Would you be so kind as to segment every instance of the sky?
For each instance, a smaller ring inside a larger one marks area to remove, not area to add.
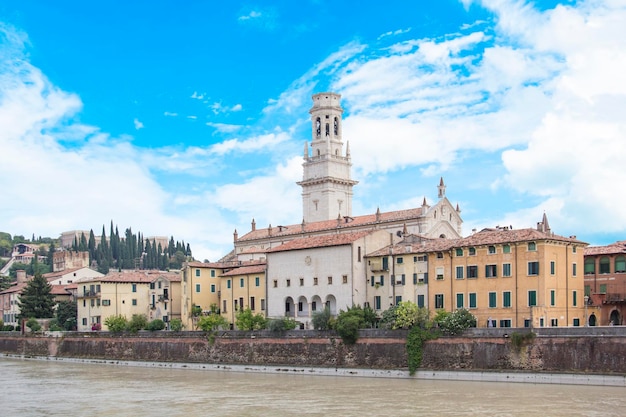
[[[68,0],[0,0],[0,230],[14,235],[58,237],[63,231],[93,229],[96,234],[109,223],[151,236],[171,236],[190,244],[195,259],[216,261],[233,248],[233,232],[247,233],[254,218],[258,227],[302,222],[301,181],[304,143],[311,140],[310,115],[313,93],[332,91],[342,95],[344,142],[349,141],[355,181],[353,215],[420,207],[423,199],[436,204],[439,179],[444,178],[447,198],[461,209],[464,237],[487,226],[510,225],[516,228],[535,227],[545,213],[554,232],[600,246],[626,239],[626,192],[619,191],[626,182],[626,0],[535,1],[509,0],[427,0],[351,1],[301,0],[228,2],[151,0],[92,2]]]

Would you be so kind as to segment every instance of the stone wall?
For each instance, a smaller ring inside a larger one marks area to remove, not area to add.
[[[362,331],[359,340],[355,345],[345,346],[334,332],[292,331],[281,335],[270,332],[221,332],[213,336],[198,332],[173,333],[169,332],[141,333],[137,335],[121,334],[110,334],[106,332],[82,333],[65,333],[56,337],[12,334],[8,332],[0,332],[0,353],[30,356],[44,356],[110,360],[138,360],[142,361],[226,364],[388,369],[407,369],[406,331]],[[595,335],[542,334],[538,331],[536,337],[516,345],[511,333],[477,331],[475,336],[471,332],[461,337],[442,337],[424,344],[422,368],[436,370],[472,370],[591,373],[626,375],[626,335],[624,331]]]

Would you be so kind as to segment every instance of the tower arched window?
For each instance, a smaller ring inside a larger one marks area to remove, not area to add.
[[[321,121],[319,117],[317,117],[316,120],[316,135],[319,136],[321,135]]]
[[[330,128],[328,123],[326,123],[325,132],[326,136],[329,136],[330,134]]]
[[[338,123],[339,125],[338,118],[336,117],[334,117],[334,135],[337,136],[338,134],[338,127],[339,129]]]

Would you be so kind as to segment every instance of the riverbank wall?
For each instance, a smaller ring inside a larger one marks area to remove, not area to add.
[[[137,334],[98,332],[87,333],[71,332],[40,335],[23,335],[0,331],[0,353],[25,357],[73,358],[77,359],[161,362],[256,366],[288,366],[338,368],[361,368],[377,370],[407,370],[406,331],[362,330],[355,345],[345,345],[335,332],[295,330],[278,334],[267,331],[251,332],[227,331],[210,334],[199,332],[141,332]],[[421,371],[538,372],[614,375],[626,377],[626,327],[594,328],[534,329],[532,337],[518,337],[529,333],[529,329],[471,329],[460,336],[444,337],[426,342],[422,349],[423,356]]]

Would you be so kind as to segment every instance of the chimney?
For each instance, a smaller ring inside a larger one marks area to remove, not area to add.
[[[24,270],[18,270],[16,271],[17,279],[17,284],[19,284],[26,283],[27,279],[26,278],[26,271]]]
[[[251,230],[254,231],[256,230],[256,223],[254,217],[252,220],[251,226]]]

